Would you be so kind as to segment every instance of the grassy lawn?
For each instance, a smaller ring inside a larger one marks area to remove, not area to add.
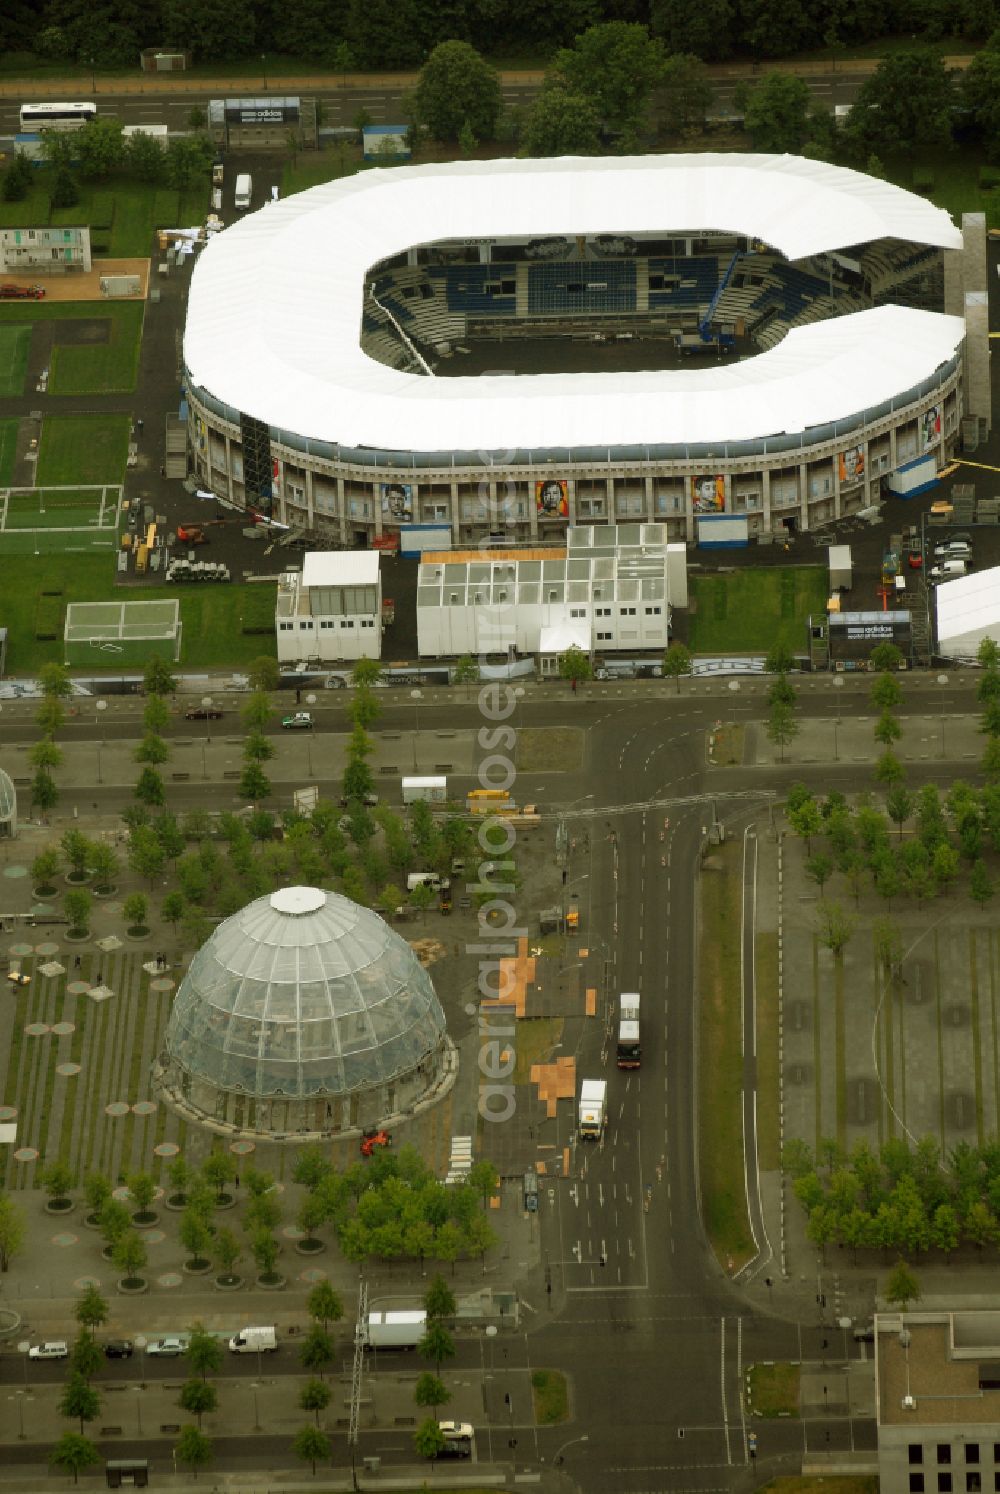
[[[0,396],[19,396],[23,391],[31,338],[31,327],[22,325],[0,325]]]
[[[699,1165],[704,1223],[712,1246],[724,1266],[731,1259],[737,1267],[754,1254],[747,1213],[744,1173],[741,1105],[742,1087],[740,956],[741,908],[741,849],[737,842],[712,849],[711,864],[700,875],[701,934],[698,960],[699,1020]]]
[[[535,1419],[538,1425],[549,1425],[565,1421],[568,1417],[568,1395],[566,1378],[560,1371],[538,1370],[532,1373],[532,1385]]]
[[[908,190],[913,190],[914,171],[927,169],[932,173],[934,185],[925,195],[936,205],[945,209],[958,223],[963,212],[984,212],[988,228],[1000,227],[1000,190],[980,188],[979,171],[985,160],[983,153],[975,148],[964,147],[953,151],[921,151],[918,156],[891,158],[885,166],[889,179]]]
[[[750,1405],[754,1413],[762,1417],[799,1416],[799,1389],[800,1367],[796,1364],[778,1363],[753,1365],[749,1371]]]
[[[806,647],[806,621],[810,613],[824,613],[827,599],[827,571],[821,566],[741,569],[724,575],[703,575],[690,578],[690,594],[695,607],[690,618],[690,648],[697,654],[765,652],[779,642],[800,653]]]
[[[94,184],[78,181],[79,201],[70,208],[53,210],[50,199],[51,177],[48,168],[42,168],[34,175],[34,183],[26,199],[15,203],[0,202],[0,227],[14,227],[28,222],[42,226],[84,223],[92,229],[92,250],[97,257],[127,258],[148,257],[153,249],[153,234],[157,228],[190,226],[201,221],[208,207],[210,184],[207,176],[204,184],[182,193],[148,184],[116,179],[112,183]]]
[[[877,1476],[790,1476],[776,1479],[765,1485],[757,1494],[878,1494],[879,1482]]]
[[[17,435],[19,423],[16,418],[0,420],[0,486],[6,486],[11,483],[15,460]]]
[[[780,1164],[778,1101],[779,1055],[777,1022],[778,990],[777,934],[771,932],[758,934],[755,943],[757,1031],[757,1119],[759,1160],[762,1170],[776,1170]]]
[[[53,347],[50,365],[49,393],[57,395],[94,394],[129,392],[135,389],[142,329],[144,306],[137,302],[107,303],[34,303],[0,306],[0,364],[5,346],[3,339],[11,332],[30,334],[30,327],[22,324],[40,321],[105,321],[110,325],[107,342],[77,345],[59,344]],[[0,393],[21,393],[20,388],[10,390],[0,387]],[[23,355],[26,361],[30,344],[26,341]]]
[[[101,416],[47,416],[43,421],[36,480],[40,486],[100,483],[121,483],[125,472],[131,419],[125,414]]]
[[[514,1084],[526,1084],[530,1082],[530,1071],[534,1064],[547,1061],[555,1045],[562,1037],[563,1023],[561,1018],[523,1020],[518,1023],[516,1039],[516,1058],[513,1080]]]
[[[553,727],[549,728],[522,728],[517,735],[517,765],[520,772],[572,772],[580,770],[583,760],[584,733],[577,727]]]
[[[265,588],[237,585],[189,588],[145,588],[124,590],[115,586],[114,557],[106,550],[101,554],[48,554],[24,559],[18,570],[19,584],[4,591],[4,622],[9,630],[9,667],[12,673],[29,674],[48,661],[63,662],[62,638],[46,642],[35,638],[36,616],[40,594],[45,590],[60,593],[63,606],[70,602],[122,599],[160,599],[176,597],[180,600],[183,637],[181,664],[188,667],[203,667],[223,664],[237,668],[274,649],[266,636],[241,633],[243,607],[248,594]],[[269,587],[272,605],[276,588]]]
[[[282,182],[282,196],[288,196],[334,179],[352,175],[363,169],[367,169],[362,161],[360,147],[346,142],[316,151],[299,152],[293,161],[285,161]]]

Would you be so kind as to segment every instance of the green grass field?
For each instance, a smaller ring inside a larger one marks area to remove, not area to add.
[[[0,420],[0,486],[6,486],[10,484],[14,468],[16,452],[16,445],[19,422],[16,418]]]
[[[102,490],[58,490],[48,489],[13,493],[0,502],[3,526],[0,530],[0,555],[28,555],[72,552],[115,551],[118,544],[118,491],[113,488],[108,490],[102,509]]]
[[[102,416],[48,416],[44,419],[37,468],[37,481],[40,486],[122,482],[128,453],[130,417],[123,414]]]
[[[827,599],[827,571],[822,567],[799,566],[738,570],[728,574],[697,576],[690,578],[690,596],[693,603],[689,628],[689,645],[695,654],[741,654],[767,651],[779,641],[797,653],[806,650],[806,622],[810,613],[824,613]]]
[[[0,396],[20,396],[23,392],[31,339],[31,326],[15,325],[0,326]]]
[[[32,189],[23,201],[9,203],[0,201],[0,227],[15,227],[27,222],[43,226],[63,224],[86,224],[92,230],[92,247],[95,254],[115,258],[147,258],[153,250],[153,234],[158,228],[188,226],[203,220],[209,202],[210,184],[207,178],[204,185],[181,193],[147,184],[116,180],[113,189],[78,181],[79,200],[72,208],[52,210],[50,198],[51,180],[48,170],[44,168],[36,172]]]
[[[52,348],[48,393],[56,395],[97,394],[130,392],[135,389],[143,320],[144,304],[135,302],[107,303],[60,303],[33,302],[0,305],[0,364],[5,350],[3,339],[12,332],[30,337],[30,323],[45,321],[107,320],[109,327],[108,342],[77,345],[58,344]],[[7,390],[0,385],[0,393],[20,394],[21,387]],[[26,364],[30,342],[26,339],[23,356]]]
[[[100,554],[44,554],[25,560],[18,570],[19,584],[4,590],[4,623],[8,630],[8,669],[13,673],[30,673],[46,662],[63,660],[63,641],[40,641],[34,636],[39,595],[44,591],[60,592],[63,602],[100,601],[132,597],[156,599],[178,597],[183,631],[181,662],[185,667],[243,667],[262,654],[273,652],[273,640],[259,634],[243,634],[241,630],[244,604],[248,595],[267,590],[273,608],[276,592],[275,586],[227,585],[152,589],[125,593],[115,585],[115,561],[106,549]]]

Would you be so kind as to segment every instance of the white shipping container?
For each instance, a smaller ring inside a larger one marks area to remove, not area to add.
[[[402,796],[404,805],[420,801],[435,803],[445,803],[447,798],[447,778],[443,776],[410,776],[402,778]]]

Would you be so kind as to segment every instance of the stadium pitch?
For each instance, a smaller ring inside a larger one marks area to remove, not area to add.
[[[118,548],[122,511],[122,488],[117,485],[96,485],[89,487],[68,487],[0,490],[0,555],[28,555],[50,553],[113,551]]]

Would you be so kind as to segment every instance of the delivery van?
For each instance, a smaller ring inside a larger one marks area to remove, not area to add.
[[[239,174],[236,179],[234,201],[237,210],[250,208],[252,193],[252,177],[248,174]]]
[[[232,1353],[251,1353],[276,1351],[278,1346],[275,1326],[249,1326],[243,1328],[229,1340],[229,1347]]]

